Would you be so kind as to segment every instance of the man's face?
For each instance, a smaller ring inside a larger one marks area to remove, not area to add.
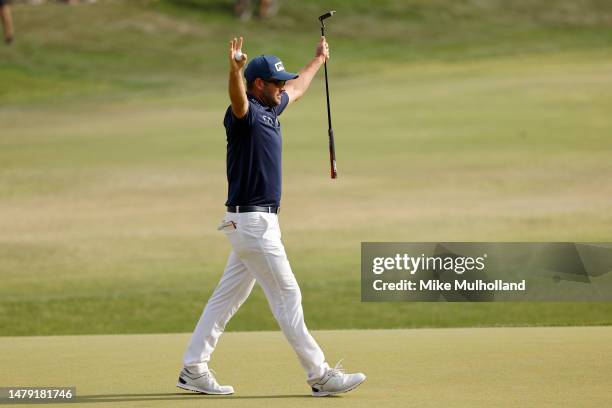
[[[264,85],[262,92],[262,100],[266,105],[270,107],[274,107],[280,104],[281,100],[281,95],[284,90],[285,82],[286,81],[282,81],[273,79],[267,80],[262,80]]]

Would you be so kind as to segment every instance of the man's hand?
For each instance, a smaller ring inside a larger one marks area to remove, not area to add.
[[[320,59],[322,63],[327,61],[330,58],[329,47],[324,36],[320,36],[322,37],[317,45],[315,53],[315,58],[316,58]]]
[[[238,61],[236,61],[236,51],[242,51],[243,37],[238,38],[234,38],[230,43],[229,52],[229,56],[230,70],[239,71],[246,65],[247,59],[247,53],[242,53],[242,58]]]
[[[231,108],[234,115],[238,118],[242,118],[248,113],[248,102],[245,88],[242,77],[242,70],[247,61],[247,55],[243,53],[242,58],[237,62],[235,58],[237,51],[241,50],[243,43],[243,38],[241,37],[238,39],[234,38],[230,43],[229,54],[229,65],[230,63],[228,90],[231,103]]]

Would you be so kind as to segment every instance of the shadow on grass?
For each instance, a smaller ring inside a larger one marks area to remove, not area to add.
[[[284,399],[307,398],[313,398],[308,394],[296,395],[208,395],[193,393],[184,393],[178,392],[176,393],[148,393],[126,394],[109,394],[87,395],[78,395],[73,402],[78,404],[87,403],[121,402],[140,401],[164,401],[202,399],[209,399],[220,400],[227,399],[231,400],[266,399]]]

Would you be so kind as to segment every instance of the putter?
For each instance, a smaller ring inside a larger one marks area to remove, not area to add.
[[[337,173],[335,147],[334,136],[332,127],[330,107],[329,91],[328,80],[327,65],[325,60],[324,64],[325,80],[325,85],[327,106],[328,126],[329,145],[330,161],[330,173],[332,179],[337,179]],[[321,27],[321,35],[325,38],[325,27],[324,20],[328,18],[332,17],[335,11],[330,11],[318,17]]]

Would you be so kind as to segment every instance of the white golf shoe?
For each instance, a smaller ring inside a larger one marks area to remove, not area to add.
[[[198,373],[190,371],[186,368],[183,368],[180,373],[178,378],[177,387],[187,390],[204,394],[223,395],[233,394],[234,390],[232,386],[226,385],[219,385],[216,380],[212,371],[207,371],[203,373]]]
[[[323,377],[310,384],[312,388],[312,396],[325,396],[338,394],[347,392],[352,390],[364,382],[366,378],[365,374],[361,373],[347,374],[342,367],[339,361],[334,368],[329,368]]]

